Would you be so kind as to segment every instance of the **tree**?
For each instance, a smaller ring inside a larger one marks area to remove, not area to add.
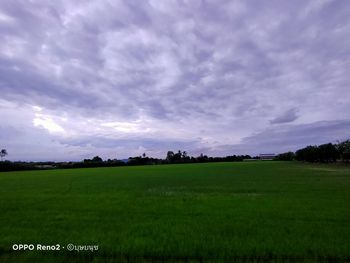
[[[275,160],[286,161],[291,161],[295,158],[295,154],[292,152],[286,152],[284,153],[278,154],[275,158]]]
[[[187,155],[189,154],[185,151],[183,151],[182,156],[182,160],[186,162],[188,162],[190,160],[190,156]]]
[[[300,161],[315,162],[336,162],[336,161],[339,157],[340,156],[344,160],[346,160],[346,143],[342,144],[342,143],[335,145],[331,143],[326,143],[328,144],[324,144],[317,146],[308,146],[302,149],[297,150],[295,154],[295,159]],[[350,142],[349,145],[350,147]]]
[[[208,160],[208,156],[207,155],[203,155],[203,154],[202,152],[198,158],[197,156],[197,161],[200,162],[207,162]]]
[[[179,149],[178,151],[175,155],[174,153],[173,160],[176,161],[181,161],[182,157],[182,153]]]
[[[316,146],[308,146],[304,148],[296,151],[295,156],[296,160],[302,161],[313,162],[318,161],[319,157],[318,151],[318,147]]]
[[[342,160],[343,161],[347,161],[347,163],[350,159],[350,140],[348,140],[338,143],[336,147],[337,147],[339,154]]]
[[[102,158],[98,156],[94,156],[96,157],[93,157],[92,162],[103,162]]]
[[[1,162],[5,156],[8,155],[7,150],[6,149],[2,149],[0,152]]]
[[[166,160],[168,161],[172,161],[174,157],[174,152],[172,151],[168,151],[167,154]]]
[[[327,144],[323,144],[318,146],[318,153],[319,161],[324,162],[335,162],[339,156],[339,154],[338,150],[335,145],[331,144],[333,143],[329,143]]]

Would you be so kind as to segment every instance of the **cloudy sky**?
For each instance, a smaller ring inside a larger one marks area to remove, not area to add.
[[[125,158],[145,153],[150,156],[164,157],[167,150],[186,150],[192,155],[205,154],[219,156],[233,154],[255,154],[295,150],[303,146],[350,138],[350,5],[348,0],[314,0],[272,1],[175,0],[74,1],[68,0],[0,0],[0,148],[7,148],[9,160],[77,160],[98,155],[104,158]]]

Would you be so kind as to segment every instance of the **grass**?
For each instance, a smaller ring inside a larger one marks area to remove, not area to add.
[[[145,262],[149,261],[168,262],[188,261],[193,262],[256,262],[260,261],[285,262],[350,262],[350,168],[341,166],[308,165],[289,162],[268,162],[217,163],[82,169],[16,172],[0,173],[0,262]],[[38,244],[60,244],[61,251],[12,251],[12,245],[17,243]],[[61,247],[71,243],[78,245],[98,245],[100,250],[93,252],[71,252]]]

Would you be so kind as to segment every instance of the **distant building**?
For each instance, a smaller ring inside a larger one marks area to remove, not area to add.
[[[259,156],[261,160],[272,160],[277,156],[274,154],[260,154]]]
[[[36,168],[43,169],[51,169],[56,167],[54,165],[42,164],[38,164],[40,165],[35,165]]]

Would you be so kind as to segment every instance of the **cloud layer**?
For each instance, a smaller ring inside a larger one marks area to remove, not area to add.
[[[163,157],[168,149],[183,149],[192,154],[205,153],[216,155],[292,150],[303,145],[333,141],[349,137],[350,103],[349,83],[350,59],[350,6],[346,0],[284,1],[225,1],[221,0],[115,1],[5,1],[0,2],[0,130],[0,147],[6,148],[12,160],[78,160],[98,154],[106,158],[123,158],[145,152],[154,156]]]

